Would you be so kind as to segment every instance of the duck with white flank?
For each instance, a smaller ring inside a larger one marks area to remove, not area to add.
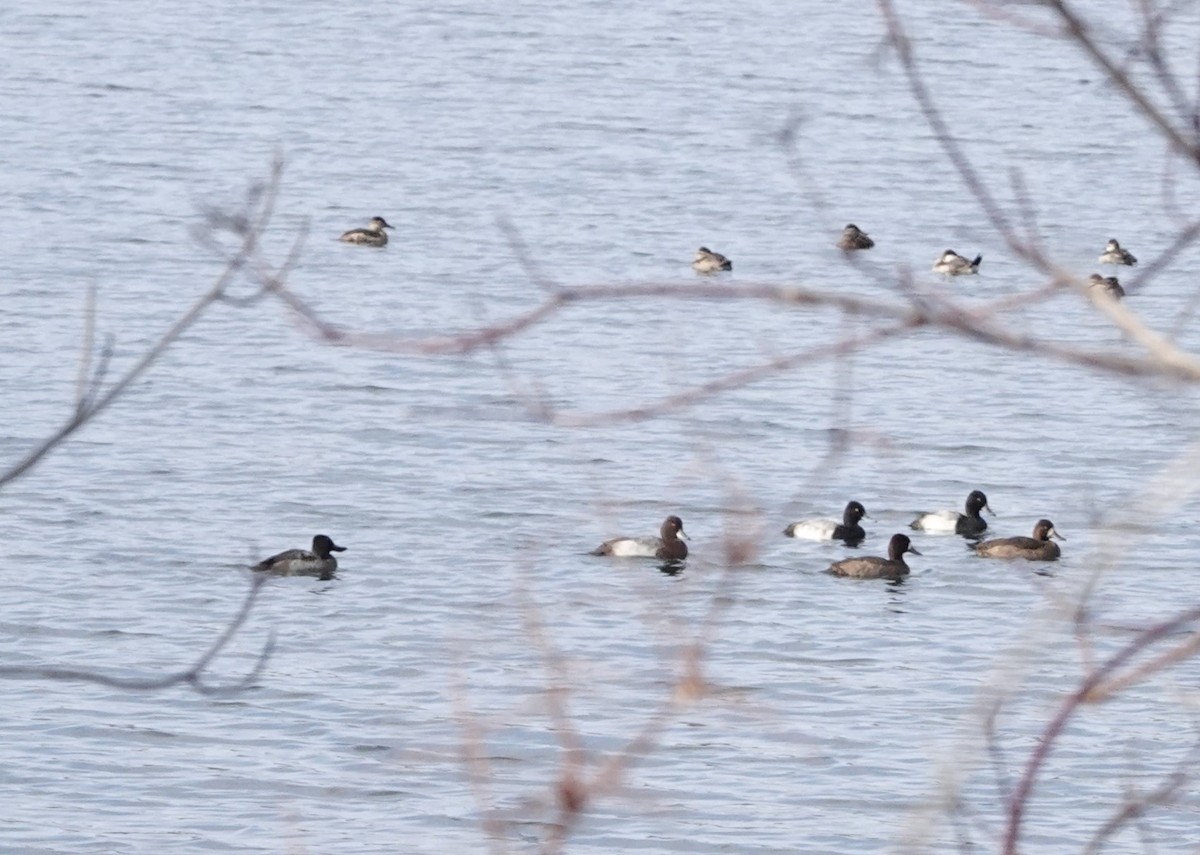
[[[1107,243],[1104,251],[1099,257],[1099,262],[1103,264],[1107,264],[1133,266],[1137,264],[1137,258],[1127,250],[1121,247],[1119,243],[1116,239],[1110,239]]]
[[[784,530],[784,534],[789,537],[812,540],[841,540],[851,546],[856,546],[867,536],[859,523],[866,515],[865,507],[857,501],[851,501],[845,506],[843,518],[840,522],[834,519],[824,518],[802,520],[791,524]]]
[[[674,560],[681,560],[687,557],[688,549],[682,521],[680,517],[673,515],[667,517],[662,524],[659,537],[620,537],[606,541],[589,554],[618,557],[644,557]]]
[[[934,264],[932,270],[935,272],[950,276],[977,274],[982,258],[982,254],[977,255],[973,260],[969,260],[965,257],[959,255],[951,249],[947,249]]]
[[[378,247],[385,246],[388,242],[388,237],[384,229],[395,229],[383,219],[377,216],[372,218],[367,227],[352,229],[343,233],[338,240],[348,243]]]
[[[692,265],[695,272],[707,274],[723,271],[732,271],[732,261],[725,256],[702,246],[698,250]]]
[[[987,523],[982,517],[980,512],[985,509],[990,513],[994,514],[988,504],[986,496],[982,491],[974,490],[968,496],[965,503],[966,514],[950,509],[920,514],[909,526],[913,529],[931,533],[956,534],[970,536],[978,535],[987,529]]]

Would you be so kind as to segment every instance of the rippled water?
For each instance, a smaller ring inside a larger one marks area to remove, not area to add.
[[[480,805],[499,808],[518,849],[550,836],[565,744],[585,747],[591,773],[656,719],[698,638],[708,698],[683,708],[568,835],[574,852],[954,851],[968,839],[992,847],[1004,821],[1004,798],[1061,699],[1091,663],[1199,596],[1192,476],[1123,525],[1149,484],[1181,464],[1198,422],[1193,390],[1066,367],[924,329],[871,346],[847,360],[814,362],[647,421],[571,429],[537,422],[522,403],[534,397],[570,417],[641,405],[789,352],[869,329],[867,320],[761,302],[659,300],[580,303],[502,347],[502,356],[416,358],[313,343],[276,303],[214,307],[120,403],[0,495],[9,561],[1,634],[5,664],[86,666],[125,676],[168,673],[197,657],[239,608],[249,562],[325,531],[349,547],[336,581],[274,580],[210,680],[237,681],[273,632],[278,644],[254,690],[215,700],[181,687],[148,695],[53,681],[6,681],[0,757],[0,850],[25,853],[490,851]],[[111,336],[113,373],[127,368],[220,273],[219,260],[189,237],[205,206],[235,206],[279,152],[286,166],[267,251],[280,259],[305,223],[311,230],[290,285],[342,328],[407,335],[463,329],[531,307],[542,298],[500,222],[510,223],[545,276],[560,284],[696,281],[687,265],[701,243],[734,257],[728,288],[785,281],[899,304],[898,271],[913,270],[918,288],[980,301],[1042,285],[989,227],[916,109],[874,11],[839,5],[724,4],[246,4],[215,9],[69,3],[0,13],[3,169],[0,465],[8,465],[65,419],[74,394],[87,288],[97,287],[99,335]],[[1165,249],[1176,222],[1162,188],[1193,199],[1197,182],[1178,168],[1165,183],[1163,147],[1085,61],[1064,47],[956,7],[904,8],[931,87],[1008,213],[1020,221],[1014,174],[1034,193],[1037,234],[1062,263],[1086,275],[1110,235],[1148,261]],[[1193,751],[1196,668],[1189,664],[1079,715],[1056,746],[1029,811],[1025,851],[1079,849],[1134,789],[1156,788]],[[913,577],[900,587],[835,579],[821,572],[846,549],[779,537],[786,522],[861,499],[873,518],[864,550],[874,554],[919,510],[959,505],[973,487],[987,490],[999,534],[1024,534],[1044,515],[1067,537],[1062,562],[1042,570],[974,559],[957,538],[919,537]],[[670,512],[685,518],[693,553],[682,574],[585,554],[613,533],[650,534]],[[1013,327],[1067,344],[1123,346],[1094,308],[1065,294],[1009,316]],[[1196,837],[1193,786],[1112,840],[1109,851],[1191,851]],[[1126,305],[1168,327],[1193,292],[1194,249],[1133,294]],[[980,277],[945,285],[924,271],[946,246],[985,257]],[[361,250],[331,239],[378,213],[398,227],[386,251]],[[859,266],[847,265],[831,244],[851,220],[879,244]],[[1062,611],[1103,565],[1080,638]],[[722,571],[727,532],[758,545],[748,568]],[[1101,4],[1114,43],[1132,31],[1124,6]],[[1194,61],[1195,13],[1169,36]],[[981,721],[995,697],[1005,697],[989,747]],[[574,743],[544,689],[560,685]]]

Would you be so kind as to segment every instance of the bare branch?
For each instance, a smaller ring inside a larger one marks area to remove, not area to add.
[[[188,667],[180,671],[155,678],[136,678],[112,676],[89,669],[48,666],[0,666],[0,679],[33,679],[91,683],[129,691],[157,691],[177,685],[187,685],[199,693],[212,696],[226,696],[238,693],[253,685],[260,676],[274,649],[275,637],[273,631],[259,654],[252,669],[241,679],[231,685],[212,685],[204,682],[204,674],[213,661],[225,648],[245,623],[253,608],[260,590],[268,579],[266,575],[256,573],[237,613],[224,630],[203,654]]]
[[[1176,153],[1200,165],[1200,145],[1185,138],[1181,130],[1171,123],[1163,113],[1151,103],[1147,95],[1094,40],[1087,24],[1066,0],[1047,0],[1046,5],[1059,16],[1072,39],[1105,73],[1108,78],[1143,115],[1154,125]]]
[[[227,262],[225,269],[205,293],[120,377],[106,391],[100,392],[113,348],[107,347],[91,380],[81,394],[77,388],[76,404],[70,417],[58,428],[7,470],[0,473],[0,487],[24,475],[69,437],[109,408],[147,371],[158,362],[162,356],[207,310],[213,303],[223,299],[228,287],[245,265],[257,253],[259,236],[268,224],[278,191],[282,170],[282,163],[277,159],[273,166],[270,180],[264,189],[250,193],[251,202],[261,201],[261,207],[251,226],[244,224],[245,217],[231,219],[242,237],[239,249]],[[90,348],[87,339],[93,335],[89,323],[85,336],[85,347]],[[91,364],[86,356],[83,364]]]
[[[1009,807],[1003,846],[1003,855],[1015,855],[1025,811],[1040,771],[1067,723],[1081,705],[1091,697],[1093,691],[1111,674],[1148,647],[1180,631],[1200,619],[1200,608],[1192,608],[1169,620],[1150,627],[1088,675],[1076,690],[1065,699],[1059,711],[1043,731],[1038,742],[1014,791]]]

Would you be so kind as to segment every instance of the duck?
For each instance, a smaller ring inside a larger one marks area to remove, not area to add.
[[[272,556],[253,566],[252,570],[287,576],[297,575],[310,576],[318,576],[324,579],[331,578],[337,567],[337,559],[330,553],[346,551],[345,547],[336,545],[331,538],[323,534],[319,534],[313,537],[311,550],[299,549],[291,549]]]
[[[1099,257],[1099,262],[1103,264],[1107,264],[1133,266],[1137,264],[1137,258],[1127,250],[1121,247],[1118,241],[1114,238],[1108,240],[1104,251]]]
[[[811,519],[798,521],[787,526],[783,533],[789,537],[812,540],[841,540],[852,546],[857,546],[866,536],[864,529],[859,525],[859,521],[867,515],[864,506],[857,501],[850,501],[845,507],[842,522],[828,518]]]
[[[1056,530],[1049,519],[1040,519],[1033,528],[1033,537],[1014,537],[989,540],[976,544],[972,547],[979,556],[994,558],[1023,558],[1029,560],[1049,561],[1058,559],[1061,554],[1060,547],[1049,538],[1065,540]]]
[[[994,514],[988,503],[986,495],[981,490],[973,490],[968,496],[965,503],[965,514],[951,509],[919,514],[910,525],[911,529],[934,533],[951,533],[970,536],[980,534],[987,529],[987,523],[982,517],[980,512],[985,509],[990,513]]]
[[[1089,278],[1089,287],[1099,291],[1114,299],[1120,299],[1125,296],[1125,292],[1118,279],[1114,276],[1105,277],[1094,273]]]
[[[732,271],[732,262],[727,257],[702,246],[698,250],[692,266],[696,272],[708,274],[720,271]]]
[[[953,249],[947,249],[934,264],[932,270],[935,272],[951,276],[976,274],[982,259],[982,254],[977,255],[973,260],[969,260],[965,257],[958,255]]]
[[[888,558],[873,556],[852,558],[833,563],[828,571],[838,576],[866,579],[875,579],[879,578],[898,580],[909,574],[910,570],[903,557],[905,553],[922,554],[911,545],[910,537],[903,534],[896,534],[890,540],[888,550]]]
[[[354,244],[379,247],[384,246],[388,243],[388,237],[384,229],[395,229],[384,218],[377,216],[371,219],[367,227],[352,229],[343,233],[338,240]]]
[[[646,557],[673,560],[683,560],[688,556],[687,538],[681,518],[672,514],[663,521],[659,537],[623,537],[610,539],[591,551],[592,555],[620,557]]]
[[[846,225],[837,244],[837,247],[847,252],[872,248],[875,244],[873,240],[864,232],[859,229],[856,225],[851,223]]]

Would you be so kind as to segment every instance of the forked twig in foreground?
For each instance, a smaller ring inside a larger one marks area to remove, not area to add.
[[[269,578],[264,574],[256,574],[237,614],[203,654],[185,669],[159,677],[147,678],[119,677],[84,668],[68,668],[52,666],[0,666],[0,679],[33,679],[69,682],[85,682],[130,691],[157,691],[177,685],[186,685],[201,694],[213,696],[224,696],[238,693],[253,685],[260,676],[274,649],[275,636],[273,631],[257,657],[254,666],[244,677],[230,685],[215,685],[204,682],[204,674],[214,660],[225,648],[248,619],[260,590]]]

